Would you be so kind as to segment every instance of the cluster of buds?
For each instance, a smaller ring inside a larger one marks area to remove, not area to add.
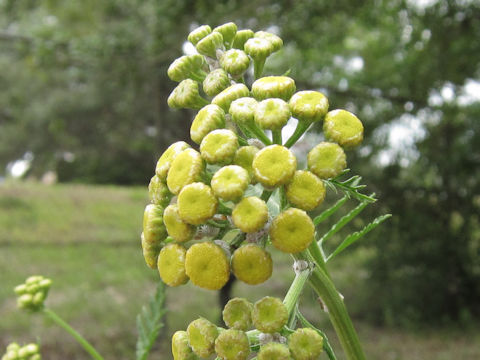
[[[200,318],[191,322],[186,331],[177,331],[172,338],[172,351],[174,360],[188,360],[209,358],[215,354],[219,360],[245,360],[257,353],[257,359],[262,360],[282,359],[311,360],[318,358],[323,349],[323,338],[314,330],[307,328],[292,330],[287,328],[288,314],[287,309],[280,299],[272,297],[265,297],[253,304],[242,298],[235,298],[230,300],[222,311],[223,319],[228,329],[218,327],[206,319]]]
[[[17,306],[21,309],[25,309],[31,311],[37,311],[42,309],[49,290],[52,283],[50,279],[49,279],[39,275],[35,276],[31,276],[26,279],[25,283],[19,285],[15,287],[14,291],[18,295],[17,302]]]
[[[41,360],[41,355],[39,351],[39,346],[33,343],[22,346],[16,343],[10,343],[6,349],[6,353],[2,356],[1,360]]]
[[[272,76],[260,77],[266,60],[271,54],[281,49],[284,43],[278,36],[264,31],[238,30],[236,24],[228,23],[212,29],[206,24],[189,33],[188,39],[196,48],[198,54],[183,56],[172,63],[168,70],[169,78],[180,83],[167,100],[171,108],[187,108],[199,110],[192,122],[190,131],[191,139],[198,149],[182,141],[174,143],[161,155],[149,186],[151,203],[145,208],[142,238],[143,253],[148,267],[158,268],[162,281],[171,286],[183,285],[190,279],[197,286],[208,289],[220,289],[227,283],[231,272],[239,279],[249,284],[260,284],[268,279],[272,272],[272,259],[266,248],[270,243],[281,252],[296,253],[305,250],[315,238],[315,226],[307,211],[315,210],[324,200],[327,191],[323,180],[338,176],[347,167],[345,150],[357,146],[363,140],[363,125],[355,115],[345,110],[328,111],[329,103],[325,95],[317,91],[297,91],[295,81],[287,76]],[[297,169],[298,160],[290,148],[311,125],[322,120],[325,139],[308,152],[306,169]],[[273,191],[283,196],[281,212],[276,214],[269,213],[268,198]],[[281,130],[292,117],[298,120],[297,130],[285,143],[282,139]],[[255,78],[249,89],[244,78],[253,62]],[[213,227],[218,231],[205,231]]]

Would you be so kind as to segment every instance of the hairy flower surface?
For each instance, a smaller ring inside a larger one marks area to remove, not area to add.
[[[261,284],[270,278],[273,270],[273,263],[270,254],[261,247],[255,244],[247,244],[234,251],[232,258],[232,269],[235,276],[242,281],[248,284],[253,285]]]
[[[247,335],[242,331],[233,329],[229,329],[221,332],[215,341],[215,351],[220,359],[229,360],[246,360],[250,353],[250,347]]]
[[[206,358],[214,354],[215,341],[219,334],[216,326],[209,321],[203,318],[199,318],[191,322],[187,328],[187,332],[190,345],[195,353],[202,358]]]
[[[253,196],[251,197],[247,197],[241,200],[235,207],[232,212],[232,218],[233,222],[238,228],[244,232],[249,233],[255,232],[261,229],[265,225],[268,220],[268,208],[265,202],[257,197]]]
[[[294,360],[314,360],[318,359],[323,349],[323,337],[318,334],[315,330],[308,328],[300,328],[290,335],[288,339],[288,346]]]
[[[291,151],[286,147],[279,145],[271,145],[261,149],[255,156],[252,165],[254,172],[255,179],[267,188],[271,188],[288,183],[292,178],[296,170],[297,164],[297,160]]]
[[[266,333],[275,333],[280,331],[286,324],[288,320],[288,310],[280,299],[268,296],[261,299],[254,304],[252,315],[253,324],[259,331]]]
[[[194,225],[200,225],[212,217],[216,212],[218,204],[218,201],[214,195],[212,190],[209,186],[202,183],[197,182],[188,185],[183,188],[178,197],[178,209],[180,217],[186,223]]]
[[[313,210],[323,202],[326,193],[325,186],[322,181],[310,171],[299,170],[295,172],[292,180],[286,187],[286,194],[288,201],[297,207],[304,210],[309,211]]]
[[[161,181],[165,181],[172,162],[176,156],[186,149],[191,147],[187,143],[182,141],[178,141],[169,146],[159,159],[156,166],[156,175]]]
[[[307,215],[305,211],[295,208],[289,208],[276,217],[272,222],[270,229],[270,237],[273,245],[280,250],[287,253],[297,253],[306,249],[314,239],[315,228],[311,218]]]
[[[326,138],[337,143],[344,148],[349,149],[356,147],[363,141],[363,134],[364,130],[362,122],[353,114],[345,110],[332,110],[325,117],[323,128]]]
[[[245,331],[252,327],[252,316],[253,304],[247,300],[243,298],[233,298],[228,301],[224,308],[222,313],[223,319],[226,325],[230,328]]]
[[[204,137],[209,133],[214,130],[219,129],[225,127],[225,112],[218,106],[214,104],[209,104],[201,109],[197,114],[194,119],[191,126],[190,130],[190,134],[192,139],[195,143],[200,144]]]
[[[177,286],[185,284],[188,280],[185,270],[186,249],[182,245],[171,243],[164,247],[160,252],[158,258],[158,270],[161,278],[168,286]]]
[[[301,121],[309,123],[318,121],[322,120],[327,113],[329,105],[328,100],[326,96],[320,92],[316,91],[299,91],[292,96],[289,102],[289,104],[292,114],[292,116]]]
[[[202,84],[204,92],[210,97],[214,97],[230,86],[231,82],[226,71],[222,69],[216,69],[209,73],[204,80]]]
[[[322,142],[314,147],[308,154],[307,158],[308,168],[321,179],[325,179],[332,178],[340,174],[347,166],[345,151],[336,143]]]
[[[178,195],[185,186],[200,180],[205,167],[204,162],[200,153],[193,149],[190,148],[183,151],[175,157],[171,164],[171,166],[167,176],[167,186],[172,193]]]
[[[229,165],[223,167],[216,172],[212,178],[211,185],[213,191],[216,196],[226,201],[237,201],[242,197],[250,181],[250,178],[247,170],[237,165]]]
[[[266,76],[268,77],[263,77],[255,81],[252,85],[252,94],[256,100],[264,100],[270,98],[279,98],[285,101],[288,101],[296,90],[295,82],[292,78],[285,76]]]

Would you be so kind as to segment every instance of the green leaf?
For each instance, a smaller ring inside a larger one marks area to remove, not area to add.
[[[146,360],[156,340],[160,333],[160,329],[164,326],[163,318],[167,311],[165,307],[166,293],[166,288],[163,282],[159,282],[155,294],[150,299],[148,304],[143,307],[137,318],[137,325],[138,337],[136,347],[136,360]]]
[[[339,180],[341,177],[350,171],[349,169],[345,169],[339,175],[332,179],[324,180],[324,183],[330,188],[335,190],[339,189],[344,192],[346,196],[355,198],[360,201],[376,202],[376,198],[372,195],[368,196],[359,191],[367,186],[365,185],[361,185],[360,182],[362,178],[360,176],[356,175],[344,181]]]
[[[332,206],[324,211],[313,220],[315,226],[319,225],[322,222],[332,215],[349,199],[346,195],[339,200]]]
[[[378,217],[372,222],[370,223],[361,230],[348,235],[332,254],[328,256],[327,261],[328,261],[337,255],[341,252],[346,248],[351,245],[357,241],[369,232],[378,226],[383,222],[392,216],[391,214],[388,214]]]

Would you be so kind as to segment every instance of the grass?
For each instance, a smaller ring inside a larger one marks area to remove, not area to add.
[[[59,185],[48,187],[36,184],[5,184],[0,187],[0,350],[12,341],[26,342],[41,341],[43,357],[50,360],[63,359],[89,359],[88,355],[66,334],[41,317],[17,311],[12,288],[31,274],[41,274],[52,278],[54,282],[47,304],[87,337],[107,359],[133,359],[136,338],[135,317],[149,296],[154,293],[158,275],[144,265],[139,243],[139,236],[143,209],[147,201],[145,188],[132,188],[74,185]],[[474,330],[446,329],[411,331],[375,327],[357,319],[355,324],[364,343],[369,359],[416,360],[438,360],[458,358],[466,360],[480,358],[480,333]],[[169,290],[167,300],[169,313],[163,339],[159,341],[151,358],[170,359],[169,338],[175,330],[185,329],[189,322],[200,315],[216,321],[220,315],[219,309],[211,305],[217,302],[217,294],[188,285]],[[335,260],[332,271],[349,307],[355,309],[355,297],[361,289],[364,273],[361,269],[362,260],[370,255],[359,249]],[[238,283],[234,286],[234,295],[246,297],[253,301],[267,294],[283,296],[292,277],[289,258],[275,253],[274,276],[266,284],[253,287]],[[327,331],[334,346],[339,348],[325,313],[319,313],[313,294],[306,290],[301,305],[306,315]]]

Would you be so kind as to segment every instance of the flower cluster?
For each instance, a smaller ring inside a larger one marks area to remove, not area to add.
[[[183,56],[173,62],[168,70],[168,76],[179,83],[167,100],[171,108],[187,108],[199,110],[192,122],[190,130],[191,140],[199,147],[194,147],[182,141],[172,144],[160,157],[149,186],[151,203],[145,208],[142,238],[143,253],[148,266],[159,270],[160,276],[165,283],[171,286],[183,285],[190,279],[195,285],[208,289],[220,289],[227,283],[231,272],[239,279],[249,284],[260,284],[268,279],[272,272],[272,259],[266,248],[269,244],[286,253],[295,253],[305,250],[314,239],[315,229],[312,219],[307,212],[316,209],[323,201],[327,192],[323,180],[338,176],[346,167],[346,156],[344,151],[357,145],[363,140],[363,125],[356,116],[345,110],[328,111],[328,99],[319,91],[297,91],[295,81],[287,76],[261,76],[266,59],[284,45],[278,36],[264,31],[238,30],[236,24],[228,23],[212,29],[206,24],[189,33],[188,39],[196,48],[198,54]],[[319,143],[307,154],[308,169],[297,169],[298,160],[290,148],[311,125],[322,121],[326,141]],[[292,117],[298,120],[297,129],[290,139],[283,141],[281,131]],[[272,195],[283,198],[280,213],[272,213],[267,202]],[[249,70],[252,63],[255,79],[249,88],[246,84],[252,75]]]
[[[19,285],[15,287],[14,291],[18,295],[17,302],[17,306],[22,309],[33,311],[37,311],[43,308],[45,300],[48,294],[52,281],[49,279],[39,275],[35,276],[31,276],[26,279],[25,283]]]
[[[7,346],[6,353],[2,356],[1,360],[41,360],[41,356],[39,350],[39,346],[33,343],[21,346],[16,343],[12,343]]]

